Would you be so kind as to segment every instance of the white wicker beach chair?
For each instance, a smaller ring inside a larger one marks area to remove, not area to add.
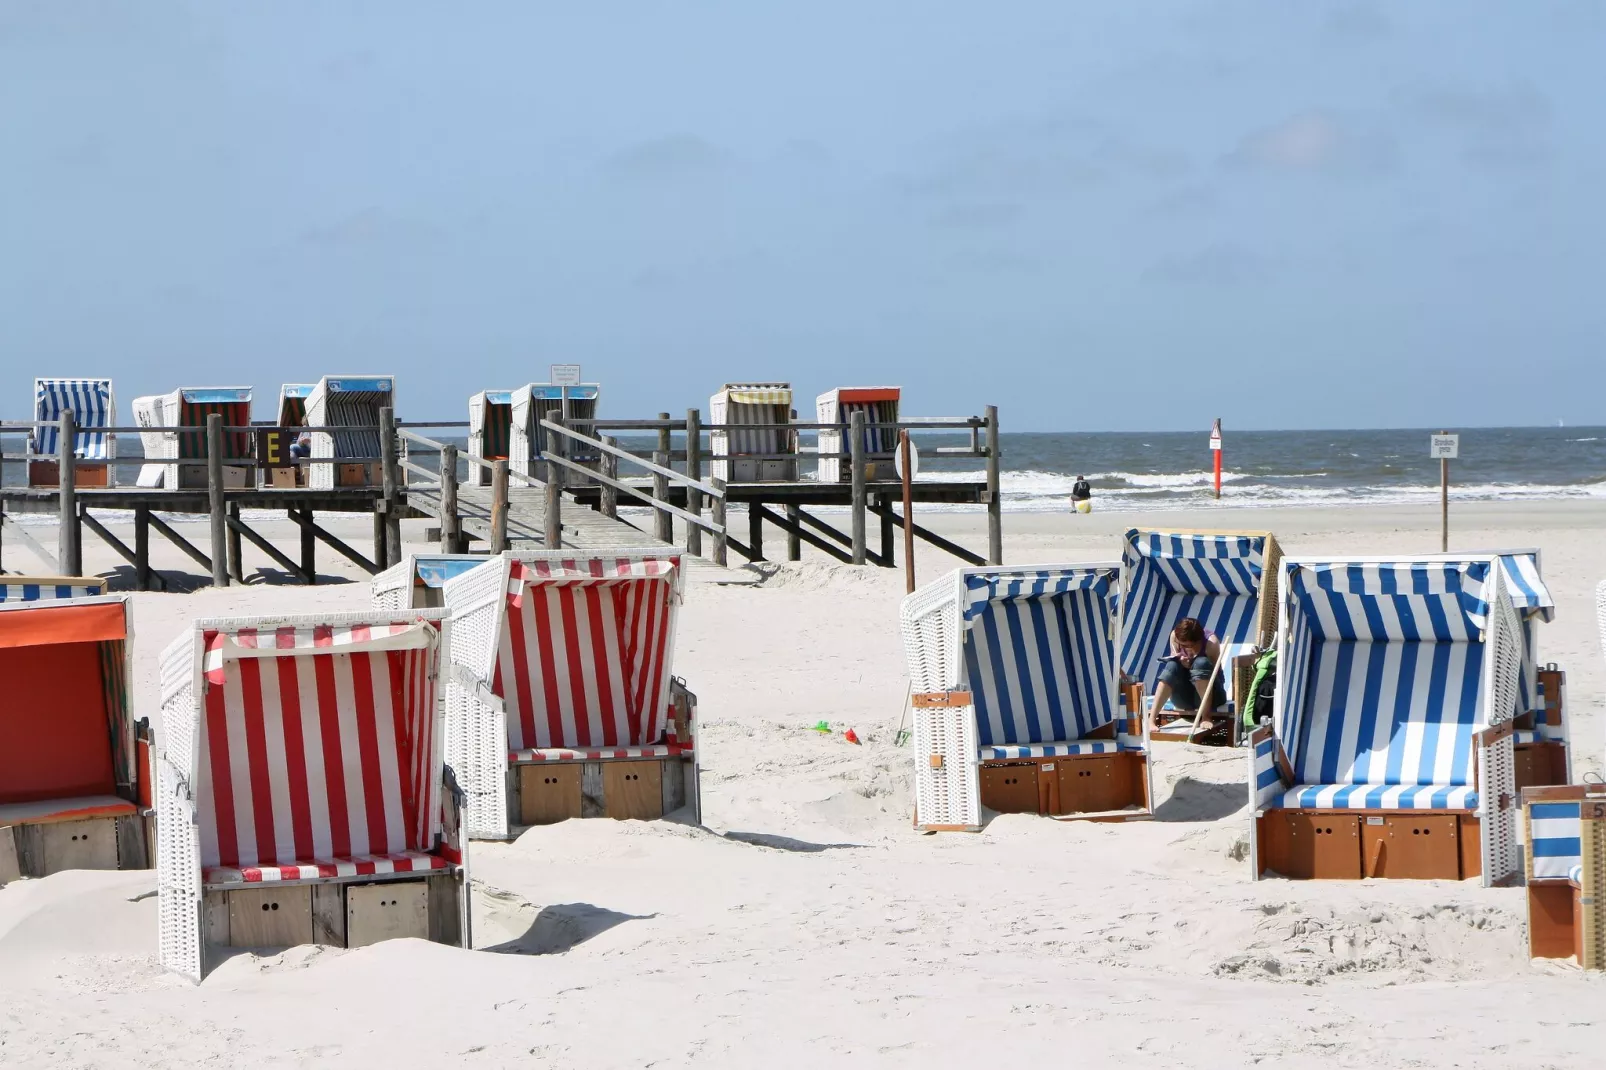
[[[572,551],[505,553],[446,582],[445,598],[453,628],[447,689],[447,758],[468,796],[466,828],[476,838],[506,838],[517,827],[581,817],[658,818],[689,804],[693,821],[701,821],[695,734],[696,699],[673,674],[674,634],[684,584],[679,557],[660,550],[617,550],[604,557],[576,557]]]
[[[0,680],[5,680],[0,715],[0,883],[15,875],[40,877],[65,869],[137,869],[149,867],[149,795],[146,726],[135,722],[129,707],[132,691],[132,612],[128,596],[80,597],[80,592],[99,588],[101,581],[53,579],[47,585],[34,581],[13,587],[8,575],[0,608]]]
[[[116,406],[111,380],[102,378],[35,378],[34,418],[41,422],[29,437],[27,455],[29,486],[56,486],[59,482],[59,428],[43,421],[58,421],[66,410],[73,413],[76,427],[73,448],[76,485],[106,487],[116,483],[111,463],[116,458],[116,436],[104,429],[115,426]]]
[[[1250,735],[1251,856],[1253,873],[1299,878],[1403,877],[1457,879],[1480,875],[1485,886],[1509,879],[1518,871],[1513,737],[1522,663],[1521,627],[1497,556],[1458,560],[1431,554],[1423,557],[1284,558],[1279,571],[1278,686],[1271,725]]]
[[[1121,709],[1114,642],[1119,616],[1114,597],[1120,567],[1115,563],[960,569],[914,592],[901,603],[900,622],[912,686],[916,791],[916,827],[928,830],[974,830],[982,825],[982,809],[1064,816],[1119,813],[1143,817],[1151,808],[1147,747],[1134,712]]]
[[[183,387],[164,395],[134,398],[133,407],[138,426],[152,429],[141,432],[141,441],[146,457],[191,461],[191,464],[153,464],[142,466],[138,482],[141,487],[202,488],[207,487],[207,442],[205,430],[162,430],[169,428],[204,428],[210,414],[222,415],[225,427],[244,427],[251,423],[252,387]],[[244,489],[254,481],[253,460],[254,446],[250,432],[224,432],[224,473],[227,487]]]
[[[1143,715],[1158,681],[1162,656],[1168,654],[1172,630],[1180,620],[1191,617],[1220,638],[1224,662],[1242,659],[1242,663],[1219,666],[1229,705],[1215,712],[1228,715],[1234,727],[1217,738],[1237,739],[1237,717],[1244,707],[1252,674],[1245,655],[1271,645],[1275,618],[1275,583],[1281,552],[1273,535],[1264,532],[1146,531],[1131,529],[1123,535],[1120,667],[1125,678],[1143,689],[1130,697]],[[1195,737],[1191,725],[1155,729],[1151,739],[1183,742]]]
[[[305,403],[305,423],[311,432],[311,458],[316,459],[353,459],[351,463],[309,465],[308,487],[325,490],[340,487],[378,486],[382,480],[380,435],[377,429],[381,408],[394,407],[394,378],[389,376],[325,376],[312,390]]]
[[[375,609],[387,612],[406,609],[440,608],[445,606],[444,587],[447,581],[491,560],[485,554],[408,554],[397,564],[375,575],[371,581],[371,604]]]
[[[511,469],[512,390],[485,390],[471,396],[468,401],[469,429],[467,444],[469,456],[491,461],[509,460]],[[469,479],[473,485],[488,486],[492,482],[490,469],[478,464],[470,464]]]
[[[797,457],[798,445],[797,432],[791,427],[793,395],[790,383],[727,383],[710,398],[710,420],[713,425],[748,425],[745,430],[710,430],[711,476],[731,482],[761,482],[794,481],[798,475]]]
[[[278,947],[309,943],[354,947],[394,937],[417,937],[451,945],[470,946],[465,844],[459,834],[460,796],[443,765],[438,687],[443,645],[440,610],[198,620],[162,654],[163,730],[157,759],[158,869],[161,962],[168,968],[198,981],[234,947]]]
[[[512,391],[509,443],[509,462],[512,473],[534,478],[547,478],[539,462],[547,445],[547,433],[539,424],[562,412],[564,388],[555,384],[533,383]],[[597,418],[600,404],[600,386],[594,382],[567,387],[570,420],[593,420]],[[567,458],[577,464],[595,467],[601,459],[594,448],[572,439],[566,442]],[[578,428],[589,436],[597,433],[592,427]],[[564,477],[571,480],[577,478],[573,472]]]

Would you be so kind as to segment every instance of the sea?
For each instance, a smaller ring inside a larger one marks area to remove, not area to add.
[[[1439,462],[1429,457],[1430,429],[1229,432],[1223,442],[1223,502],[1242,507],[1339,506],[1366,503],[1433,503],[1439,499]],[[1003,508],[1008,512],[1047,512],[1065,509],[1072,485],[1080,474],[1087,477],[1099,512],[1126,512],[1183,507],[1212,497],[1212,461],[1207,434],[1192,431],[1120,433],[1073,432],[1005,433],[1001,436]],[[1484,428],[1459,431],[1459,457],[1448,464],[1452,501],[1606,499],[1606,427]],[[969,435],[934,432],[914,437],[921,452],[918,478],[924,480],[985,479],[983,461],[975,456],[936,455],[932,447],[965,445]],[[124,435],[119,442],[119,483],[133,486],[139,471],[138,437]],[[21,463],[6,464],[5,484],[16,485],[23,477]],[[625,438],[621,444],[648,453],[652,441]],[[810,457],[802,460],[805,478],[813,471]]]

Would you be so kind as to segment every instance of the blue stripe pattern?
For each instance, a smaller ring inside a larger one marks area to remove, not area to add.
[[[1571,870],[1581,864],[1581,803],[1575,800],[1528,803],[1530,854],[1533,876],[1538,879],[1568,879]]]
[[[979,742],[982,747],[1060,743],[1076,740],[1116,719],[1118,703],[1113,657],[1109,592],[1116,578],[1113,569],[1072,569],[966,576],[964,655],[969,685],[975,698]]]
[[[88,430],[76,433],[73,445],[75,457],[84,460],[105,460],[109,457],[108,434],[92,429],[110,427],[114,416],[110,379],[38,379],[36,383],[35,418],[41,421],[59,421],[63,412],[72,411],[77,425]],[[59,430],[56,426],[43,424],[35,428],[36,453],[43,456],[54,456],[58,453]]]
[[[1144,532],[1133,529],[1124,535],[1123,570],[1126,580],[1120,646],[1122,671],[1152,691],[1159,678],[1159,658],[1168,653],[1170,633],[1179,620],[1192,616],[1225,643],[1254,643],[1264,554],[1265,537]]]
[[[45,585],[34,583],[12,583],[0,578],[0,602],[27,602],[66,599],[101,595],[107,593],[103,584],[79,585],[69,585],[65,584]]]

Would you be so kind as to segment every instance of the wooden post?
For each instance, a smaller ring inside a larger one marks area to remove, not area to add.
[[[233,581],[243,585],[245,581],[243,571],[242,548],[242,540],[240,532],[230,523],[226,531],[228,573]],[[237,523],[240,519],[240,508],[238,502],[228,504],[228,517]]]
[[[699,409],[691,408],[686,413],[686,472],[689,478],[700,481],[702,476],[701,429]],[[686,548],[688,553],[700,557],[702,550],[702,531],[696,524],[688,523],[686,530]],[[688,486],[686,509],[694,516],[700,517],[702,513],[702,492]]]
[[[657,435],[658,441],[654,459],[656,463],[665,468],[672,468],[671,455],[672,442],[670,429],[667,425],[671,415],[667,412],[660,412],[657,417],[661,423]],[[673,542],[673,516],[666,511],[654,509],[654,533],[659,540],[665,542]],[[653,480],[653,490],[654,498],[667,504],[668,500],[668,478],[656,473]]]
[[[384,497],[383,524],[384,557],[375,559],[383,569],[401,561],[401,483],[398,459],[398,439],[395,426],[394,410],[389,406],[381,408],[379,413],[382,466],[382,492]]]
[[[895,555],[895,526],[890,512],[885,512],[880,515],[880,552],[882,560],[886,567],[894,567]],[[879,504],[890,510],[890,498],[882,497],[878,499]]]
[[[787,533],[787,552],[788,560],[795,562],[801,560],[801,539],[798,533],[801,523],[799,506],[789,503],[785,508],[785,515],[791,526]]]
[[[229,584],[226,538],[226,504],[223,469],[223,416],[219,413],[212,413],[207,418],[206,432],[207,452],[207,467],[210,519],[210,555],[213,586],[226,588]]]
[[[74,446],[76,424],[73,412],[68,410],[61,413],[59,424],[58,451],[58,484],[59,510],[58,555],[59,564],[65,573],[72,576],[82,575],[81,546],[81,534],[76,505],[76,462]]]
[[[901,469],[905,570],[906,574],[906,593],[913,593],[916,588],[914,553],[914,526],[912,514],[912,446],[907,429],[901,429],[899,436],[899,445]]]
[[[382,499],[375,503],[375,508],[372,516],[373,538],[373,559],[377,567],[382,570],[388,567],[386,558],[385,518],[383,514],[384,503]]]
[[[709,485],[719,492],[711,503],[711,520],[720,529],[713,534],[712,543],[713,562],[721,566],[727,565],[727,537],[725,531],[725,525],[727,521],[725,495],[726,481],[712,476]]]
[[[307,578],[308,585],[316,583],[315,559],[316,555],[316,537],[312,526],[314,518],[310,507],[303,507],[300,511],[307,523],[298,525],[300,536],[300,559],[302,572]]]
[[[754,561],[766,560],[763,553],[763,512],[760,502],[749,502],[748,512],[749,520],[749,545],[750,555],[749,560]]]
[[[150,589],[151,571],[149,559],[149,506],[139,505],[135,509],[135,588],[139,591],[146,591]]]
[[[1002,565],[1001,495],[1000,482],[1000,437],[997,406],[987,406],[985,412],[987,431],[986,479],[988,530],[988,564],[992,566]]]
[[[867,492],[864,453],[865,414],[861,409],[851,413],[849,429],[850,440],[849,447],[851,470],[851,516],[852,564],[863,565],[867,561],[866,524]]]
[[[460,522],[458,512],[457,446],[446,443],[442,448],[439,461],[441,486],[440,544],[442,553],[461,553],[459,546]]]
[[[549,459],[545,464],[544,521],[544,545],[547,550],[561,549],[561,528],[562,494],[564,471],[561,465]],[[564,456],[563,444],[568,437],[548,428],[546,440],[552,453],[560,457]],[[558,425],[565,426],[561,412],[548,418],[548,422]]]
[[[490,550],[492,554],[500,554],[508,549],[507,533],[509,500],[509,465],[506,459],[493,461],[491,507],[491,543]]]
[[[612,520],[617,518],[618,491],[611,485],[603,483],[600,490],[599,504],[601,513]],[[607,478],[617,480],[618,476],[618,457],[612,453],[603,451],[600,460],[600,474]],[[599,440],[609,446],[617,448],[617,440],[614,436],[600,435]]]
[[[1441,552],[1448,553],[1448,459],[1441,456]],[[1439,433],[1442,436],[1449,433],[1442,429]]]

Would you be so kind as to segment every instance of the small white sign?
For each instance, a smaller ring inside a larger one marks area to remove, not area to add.
[[[1222,448],[1222,441],[1220,437],[1212,436],[1209,442],[1210,450],[1219,452]]]
[[[908,478],[912,481],[918,476],[920,464],[920,456],[915,443],[911,440],[909,447],[911,471]],[[894,448],[894,469],[900,480],[904,477],[902,459],[902,449],[900,444]]]
[[[1430,435],[1430,459],[1458,459],[1459,434]]]
[[[581,366],[577,364],[555,364],[550,366],[550,381],[553,385],[562,386],[581,386],[582,376]]]

